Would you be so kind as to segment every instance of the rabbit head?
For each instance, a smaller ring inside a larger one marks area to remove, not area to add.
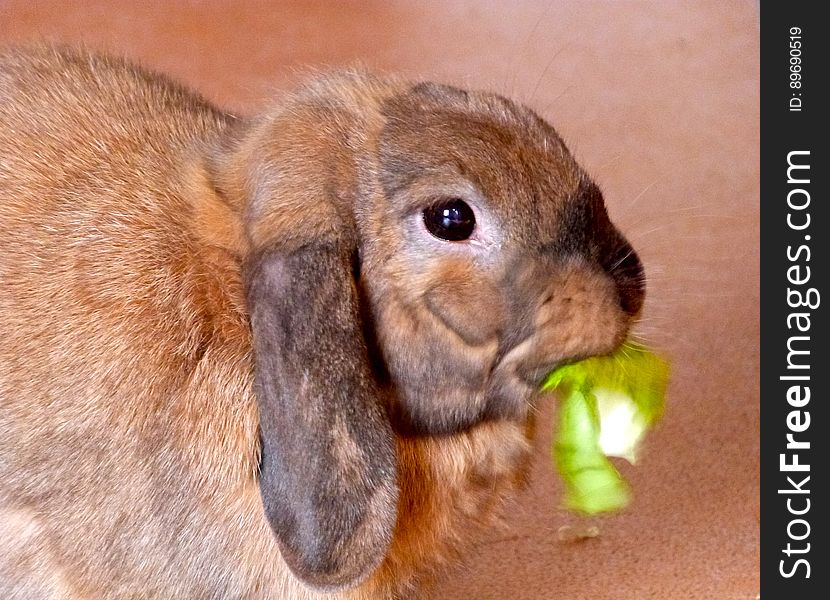
[[[468,92],[439,84],[409,84],[350,73],[316,80],[267,117],[234,127],[211,152],[210,168],[217,193],[241,212],[246,246],[244,276],[254,344],[255,382],[262,438],[261,489],[265,511],[288,565],[299,578],[317,588],[334,589],[360,582],[382,561],[394,529],[398,491],[394,436],[440,436],[463,431],[487,420],[524,421],[541,378],[560,362],[612,350],[623,339],[643,300],[643,271],[635,252],[608,219],[601,192],[575,161],[553,128],[531,111],[494,94]]]

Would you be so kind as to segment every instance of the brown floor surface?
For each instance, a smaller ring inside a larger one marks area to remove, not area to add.
[[[601,537],[577,543],[559,541],[556,531],[576,520],[557,508],[559,489],[546,457],[550,434],[539,435],[533,483],[509,510],[509,528],[478,548],[467,569],[454,571],[429,597],[469,599],[753,599],[759,591],[759,91],[758,6],[753,2],[490,1],[372,2],[114,2],[99,0],[75,3],[0,0],[0,45],[38,38],[78,43],[122,53],[181,78],[218,103],[239,110],[255,110],[276,90],[292,85],[304,68],[362,62],[372,68],[500,91],[531,104],[551,121],[604,189],[611,214],[639,250],[649,274],[649,295],[640,332],[673,356],[674,374],[666,419],[649,440],[640,465],[623,469],[634,485],[636,501],[627,513],[598,521]]]

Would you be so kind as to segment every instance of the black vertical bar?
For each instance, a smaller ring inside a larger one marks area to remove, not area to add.
[[[830,434],[828,418],[830,363],[826,351],[828,334],[823,295],[826,289],[828,238],[830,234],[827,141],[830,131],[823,117],[830,108],[827,91],[830,24],[820,16],[824,5],[819,2],[788,2],[769,0],[761,5],[761,356],[761,506],[762,510],[761,595],[765,598],[813,599],[830,597],[830,536],[826,533],[829,482],[826,467]]]

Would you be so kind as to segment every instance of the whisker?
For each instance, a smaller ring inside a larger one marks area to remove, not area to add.
[[[648,230],[639,232],[629,233],[629,237],[632,242],[638,242],[647,236],[657,232],[663,231],[667,229],[669,225],[668,223],[663,223],[661,225]]]
[[[532,92],[530,97],[527,102],[528,104],[532,103],[541,84],[550,68],[553,64],[556,59],[565,50],[565,45],[556,51],[547,63],[540,76]]]
[[[626,212],[630,211],[643,196],[655,185],[659,182],[663,175],[657,177],[642,190],[624,209],[625,213]]]
[[[698,205],[692,205],[686,206],[676,207],[670,210],[666,210],[663,214],[685,213],[695,211],[710,206],[705,204],[700,204]]]
[[[549,113],[551,109],[564,95],[568,93],[575,87],[571,84],[562,89],[562,91],[554,97],[551,101],[547,103],[538,110],[539,114],[544,116]],[[572,140],[568,143],[574,153],[576,151],[576,142]]]
[[[629,258],[635,252],[632,247],[628,252],[613,265],[609,270],[612,275],[628,257]]]
[[[518,51],[513,54],[508,67],[510,71],[511,78],[510,89],[510,96],[515,96],[514,92],[516,85],[516,78],[520,70],[515,67],[515,62],[525,54],[532,39],[541,24],[554,4],[554,0],[550,0],[542,12],[529,33],[524,40]]]
[[[623,155],[620,151],[604,162],[598,165],[597,170],[599,172],[605,171],[607,169],[622,157]]]

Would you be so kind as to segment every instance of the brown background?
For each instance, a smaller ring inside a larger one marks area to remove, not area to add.
[[[582,523],[558,509],[559,488],[548,462],[549,433],[541,429],[532,486],[509,508],[508,532],[497,532],[475,551],[467,568],[454,571],[428,598],[617,599],[753,599],[759,591],[759,388],[759,184],[759,59],[758,6],[753,2],[490,1],[257,2],[41,2],[0,0],[0,44],[39,39],[78,42],[130,56],[182,79],[225,107],[241,111],[257,110],[276,91],[294,84],[306,68],[363,62],[371,68],[499,91],[530,104],[552,122],[604,189],[611,214],[639,250],[649,275],[649,294],[640,333],[673,356],[674,374],[665,421],[648,439],[645,454],[636,468],[621,466],[635,487],[635,504],[623,515],[591,521],[600,527],[600,537],[578,542],[559,540],[560,527]],[[552,417],[549,405],[541,422]]]

